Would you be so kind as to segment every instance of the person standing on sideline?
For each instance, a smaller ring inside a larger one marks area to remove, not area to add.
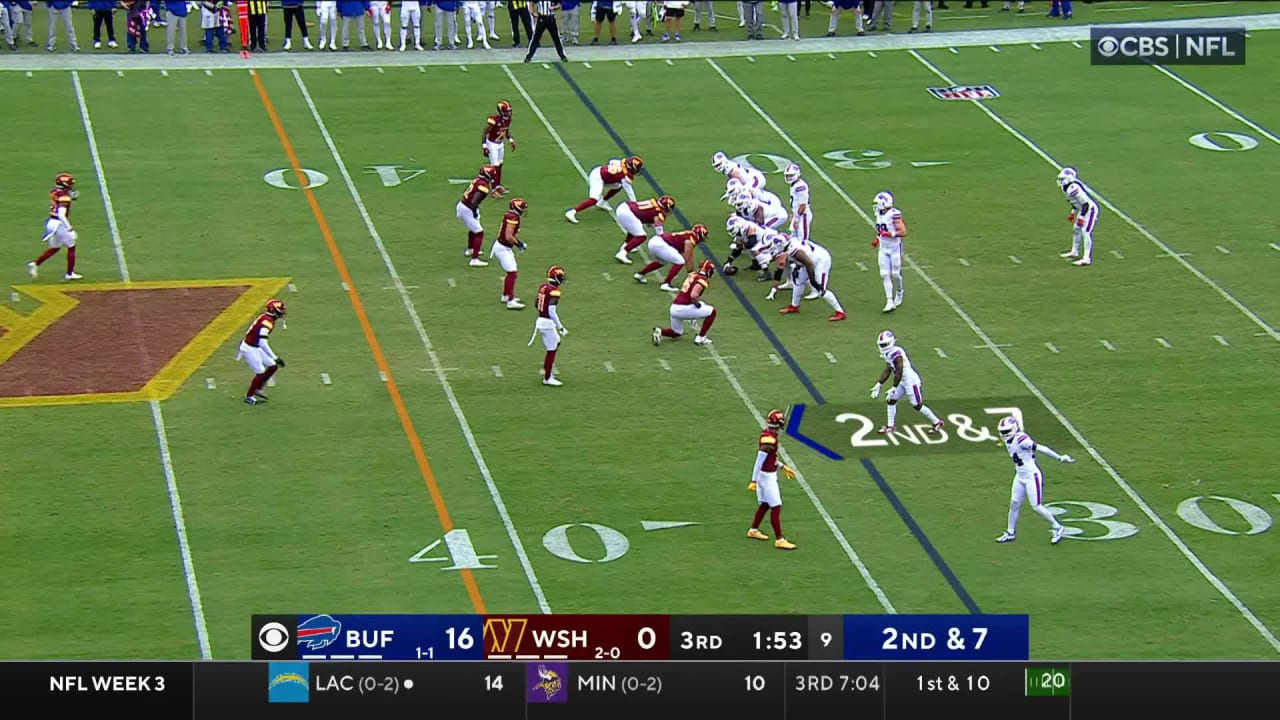
[[[266,52],[267,50],[265,35],[266,31],[266,21],[268,6],[267,0],[249,0],[248,5],[249,42],[249,52],[257,51]]]
[[[371,51],[373,48],[369,45],[366,34],[365,16],[370,10],[370,2],[354,0],[338,0],[338,13],[341,18],[341,42],[343,51],[349,51],[351,23],[356,23],[361,50]]]
[[[533,3],[532,7],[535,23],[535,29],[524,62],[529,64],[539,48],[542,36],[549,32],[561,61],[566,62],[568,61],[563,48],[555,13],[561,3],[550,0],[540,0]]]
[[[672,38],[673,34],[676,42],[681,41],[681,25],[685,12],[685,8],[691,3],[683,1],[669,1],[663,3],[663,11],[664,33],[661,39],[665,42]]]
[[[779,9],[781,13],[782,39],[789,39],[800,40],[799,31],[799,0],[779,0]]]
[[[221,22],[219,15],[219,5],[224,4],[219,0],[202,0],[200,5],[201,13],[201,27],[204,33],[204,46],[207,53],[214,53],[214,38],[218,40],[220,51],[224,53],[230,52],[229,42],[226,31]]]
[[[762,4],[761,0],[747,0],[743,3],[745,14],[746,28],[748,32],[748,39],[763,39],[763,19]]]
[[[9,4],[4,0],[0,0],[0,31],[2,31],[7,45],[11,51],[16,51],[17,47],[9,18]],[[97,17],[95,12],[95,29],[97,29]],[[94,47],[100,47],[100,43],[96,43]]]
[[[49,23],[47,43],[47,50],[51,52],[55,51],[55,43],[56,23],[60,19],[64,26],[68,41],[72,52],[79,52],[74,26],[72,22],[71,10],[72,0],[48,0],[47,4]]]
[[[521,24],[524,29],[524,35],[527,39],[532,37],[532,29],[527,0],[511,0],[506,4],[512,31],[512,48],[521,46]]]
[[[178,44],[177,53],[184,55],[189,54],[187,35],[187,18],[189,11],[187,0],[165,0],[167,26],[166,24],[166,40],[167,52],[170,56],[175,54],[175,35],[177,36]]]
[[[593,3],[595,9],[594,20],[594,33],[591,45],[598,45],[602,24],[607,20],[609,25],[610,35],[610,45],[617,45],[616,28],[617,11],[612,0],[598,0]]]
[[[14,37],[15,43],[21,38],[27,46],[36,47],[37,43],[33,39],[32,15],[33,11],[31,0],[11,0],[9,10],[9,19]]]
[[[912,33],[918,31],[922,8],[926,12],[926,18],[924,32],[931,32],[931,28],[933,21],[933,3],[928,0],[917,0],[913,3],[912,24],[909,32]]]
[[[327,48],[331,51],[337,51],[337,37],[338,27],[337,4],[336,0],[318,0],[316,7],[317,22],[320,37],[318,47],[321,51]]]
[[[143,0],[121,0],[127,12],[127,46],[130,53],[137,53],[140,49],[141,53],[149,53],[149,42],[147,36],[149,21],[147,15],[147,6]]]
[[[869,20],[869,29],[874,30],[883,18],[883,28],[885,32],[891,32],[891,28],[893,9],[894,4],[892,0],[879,0],[875,5]]]
[[[564,39],[568,42],[575,46],[579,45],[579,28],[580,0],[562,0],[561,5],[561,9],[564,21]]]
[[[407,42],[411,29],[415,49],[419,51],[423,50],[421,43],[421,0],[406,0],[401,3],[400,14],[400,21],[401,25],[399,50],[403,53],[407,48]]]
[[[693,3],[694,25],[693,30],[697,32],[701,30],[700,16],[706,15],[708,25],[707,29],[712,32],[717,32],[714,3],[709,0],[698,0]]]
[[[115,0],[90,0],[89,5],[93,12],[93,47],[97,49],[101,48],[101,31],[105,25],[108,37],[107,47],[116,49],[118,45],[115,38],[113,15]],[[4,29],[8,34],[8,24]]]
[[[309,39],[304,7],[302,0],[281,0],[285,30],[285,38],[283,46],[283,50],[287,51],[291,49],[291,39],[293,24],[296,22],[300,31],[305,49],[311,50],[312,46]]]
[[[458,2],[454,0],[437,0],[434,4],[434,28],[435,32],[433,50],[440,50],[442,46],[442,31],[445,32],[449,50],[457,50],[457,10]]]

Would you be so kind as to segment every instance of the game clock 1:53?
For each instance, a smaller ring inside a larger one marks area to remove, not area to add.
[[[803,649],[803,633],[799,631],[786,631],[764,632],[757,631],[753,633],[754,648],[758,651],[797,651]]]

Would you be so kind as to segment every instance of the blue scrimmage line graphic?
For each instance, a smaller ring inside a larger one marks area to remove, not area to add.
[[[899,498],[869,459],[861,459],[862,466],[877,485],[913,535],[970,613],[980,614],[981,610]],[[818,404],[825,404],[825,399],[786,347],[747,298],[732,277],[724,276],[726,284],[797,378]],[[635,154],[572,77],[562,64],[555,64],[556,69],[584,105],[619,148],[627,155]],[[799,441],[831,459],[842,459],[839,455],[810,439],[795,434]],[[796,405],[788,425],[788,432],[798,427],[803,405]],[[667,194],[646,168],[641,170],[642,174],[659,194]],[[678,207],[673,211],[678,220],[689,228],[691,224]],[[705,243],[701,243],[702,251],[719,266],[720,262]]]

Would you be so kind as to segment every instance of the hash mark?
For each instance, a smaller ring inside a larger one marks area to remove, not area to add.
[[[782,363],[780,358],[774,353],[769,353],[769,357],[772,363],[776,365],[781,365]]]
[[[837,358],[830,352],[824,352],[824,355],[829,362],[834,364],[838,362]]]
[[[633,62],[629,60],[625,60],[624,63],[627,67],[631,67],[633,66]]]
[[[869,268],[862,262],[855,262],[855,266],[856,265],[860,271],[867,272]]]
[[[1103,339],[1100,342],[1105,349],[1109,351],[1116,351],[1116,348],[1109,340]]]
[[[295,294],[298,290],[296,284],[290,282],[287,286],[287,290],[290,292],[294,292]]]
[[[459,67],[460,71],[464,72],[468,72],[468,68],[464,65],[460,65]],[[548,67],[544,62],[544,67]]]
[[[504,377],[501,368],[497,365],[493,365],[491,369],[495,377],[500,378]]]
[[[604,367],[606,372],[611,373],[615,371],[613,364],[609,361],[604,361]]]
[[[343,290],[348,292],[350,291],[350,287],[347,282],[344,281],[340,283]]]
[[[940,347],[935,347],[934,349],[936,353],[939,357],[944,359],[948,357],[945,351]]]
[[[834,59],[832,60],[838,59],[836,55],[832,53],[828,53],[827,55],[830,59]]]
[[[276,383],[273,377],[267,379],[266,385],[269,387],[276,387]]]
[[[551,66],[547,63],[542,63],[542,67],[547,70],[551,69]],[[463,70],[465,71],[466,70],[465,66],[463,66]]]
[[[989,47],[991,51],[997,53],[1001,52],[1001,49],[997,46],[993,45]]]
[[[117,70],[117,76],[123,78],[124,76],[124,72],[121,70]]]
[[[1221,345],[1225,347],[1229,347],[1230,343],[1226,339],[1226,338],[1221,335],[1213,335],[1214,339]]]
[[[323,385],[331,385],[331,379],[329,374],[321,372],[320,375],[320,380]]]
[[[601,274],[603,278],[607,281],[612,281],[612,277],[611,273],[607,272],[602,272]]]
[[[1224,254],[1230,254],[1231,252],[1230,250],[1221,245],[1215,245],[1216,249],[1220,252]]]
[[[456,287],[456,283],[455,279],[451,278],[447,278],[447,283],[450,288],[454,288]]]
[[[418,66],[418,69],[420,73],[426,73],[426,68],[423,66]]]
[[[950,47],[949,50],[952,54],[957,54],[958,56],[959,52],[958,49],[954,47]]]
[[[388,382],[388,376],[386,372],[380,370],[378,373],[381,382]]]
[[[1042,47],[1038,44],[1032,43],[1031,46],[1033,50],[1040,51],[1042,50]]]
[[[30,78],[34,77],[33,76],[33,72],[31,71],[26,71],[25,73],[25,77]]]
[[[659,364],[662,369],[668,371],[672,370],[670,363],[665,359],[659,359]]]
[[[376,72],[380,74],[384,74],[385,73],[384,68],[380,67],[376,67]]]
[[[167,70],[163,69],[162,68],[161,73],[162,77],[169,77],[169,73]]]
[[[1280,251],[1280,243],[1276,243],[1274,242],[1269,244],[1270,247],[1275,250]]]
[[[206,386],[208,390],[216,390],[216,383],[215,378],[211,377],[206,379]]]
[[[210,77],[214,76],[212,70],[208,69],[207,69],[203,72],[205,72],[206,76]]]
[[[1112,250],[1110,251],[1113,256],[1118,259],[1124,259],[1124,255],[1118,250]]]
[[[1010,254],[1009,258],[1014,264],[1021,265],[1022,261],[1016,256]]]
[[[751,63],[755,63],[756,59],[752,56],[747,56],[746,59]],[[669,59],[667,63],[672,64],[670,60]]]
[[[970,261],[965,258],[959,258],[959,260],[960,264],[966,267],[970,267],[971,265]]]
[[[1045,347],[1052,353],[1057,354],[1061,351],[1051,342],[1046,342]]]
[[[872,58],[874,58],[878,57],[876,53],[872,51],[868,51],[868,55]]]
[[[11,292],[11,302],[15,303],[19,302],[21,297],[18,292],[14,291],[15,292]]]
[[[1077,48],[1082,48],[1082,45],[1077,41],[1073,41],[1073,46]]]
[[[338,75],[342,75],[343,74],[341,69],[339,68],[334,68],[334,72]]]
[[[786,57],[789,61],[796,62],[797,62],[797,58],[793,55],[787,55]]]
[[[587,69],[591,69],[592,65],[588,62],[583,62],[583,67]]]
[[[1158,337],[1154,339],[1163,347],[1167,349],[1171,349],[1171,344],[1164,337]]]

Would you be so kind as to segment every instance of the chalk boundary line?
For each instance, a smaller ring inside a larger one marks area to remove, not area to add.
[[[1091,25],[863,36],[806,39],[798,43],[771,40],[760,44],[737,40],[673,44],[657,44],[572,48],[570,66],[575,67],[587,62],[697,59],[727,57],[805,55],[897,50],[1000,46],[1039,43],[1077,42],[1089,39]],[[171,71],[217,69],[274,69],[474,66],[522,64],[524,49],[507,49],[484,51],[392,53],[271,53],[244,59],[237,55],[195,54],[180,58],[157,55],[136,56],[126,55],[45,54],[5,58],[0,70],[27,72],[57,70],[116,71],[157,70]],[[1175,29],[1238,27],[1253,31],[1280,29],[1280,13],[1105,24],[1109,27],[1155,27]]]

